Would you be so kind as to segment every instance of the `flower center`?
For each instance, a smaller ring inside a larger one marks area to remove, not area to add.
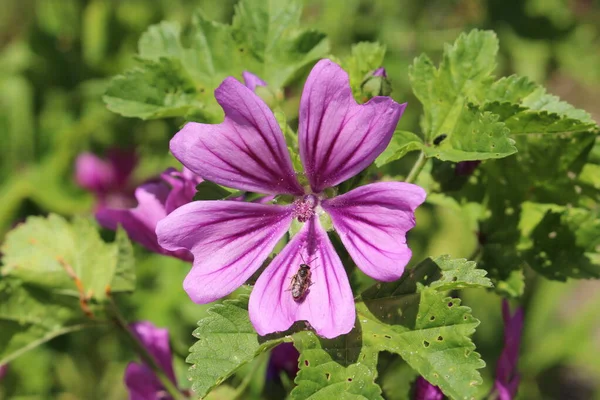
[[[295,219],[296,218],[301,222],[306,222],[315,215],[315,209],[318,204],[318,199],[315,195],[309,194],[297,199],[294,202],[294,209],[293,214]]]

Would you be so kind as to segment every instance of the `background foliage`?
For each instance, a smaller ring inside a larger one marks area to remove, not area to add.
[[[3,255],[0,282],[0,363],[10,361],[10,370],[0,384],[0,399],[123,399],[126,395],[122,380],[124,367],[137,356],[110,326],[110,301],[114,297],[130,321],[145,319],[170,329],[179,383],[203,393],[223,381],[226,387],[213,392],[214,398],[230,398],[227,387],[246,398],[275,398],[291,391],[291,399],[327,398],[342,391],[350,398],[409,399],[410,383],[419,373],[454,397],[484,397],[493,383],[495,364],[502,346],[501,294],[524,305],[526,318],[520,364],[522,399],[600,398],[598,281],[580,279],[600,277],[600,209],[600,142],[591,130],[600,116],[600,4],[595,1],[490,0],[416,1],[378,0],[337,0],[292,2],[173,0],[5,0],[0,18],[0,231]],[[123,232],[99,234],[92,217],[94,198],[76,185],[72,176],[75,157],[84,150],[100,154],[115,146],[136,148],[141,160],[133,179],[138,183],[177,163],[166,152],[169,139],[185,120],[218,121],[222,114],[211,93],[224,77],[248,69],[269,81],[269,92],[259,93],[295,124],[302,81],[314,60],[332,54],[348,69],[356,97],[361,97],[361,81],[372,69],[385,65],[397,101],[410,103],[389,149],[375,162],[384,174],[404,179],[422,150],[431,158],[417,181],[432,193],[417,214],[417,228],[409,235],[415,269],[396,283],[375,286],[356,271],[350,278],[358,297],[358,330],[341,339],[320,340],[308,331],[294,334],[293,341],[302,353],[295,389],[290,381],[274,388],[264,381],[265,356],[254,357],[291,337],[257,338],[247,318],[247,287],[221,304],[201,306],[190,303],[180,284],[188,269],[187,263],[148,253],[129,242]],[[486,160],[472,177],[456,177],[454,161]],[[217,344],[226,330],[222,318],[235,321],[235,350]],[[468,135],[484,128],[492,133],[481,142]],[[194,365],[188,382],[185,358]],[[6,236],[11,229],[31,215],[27,223]],[[385,307],[404,312],[387,317]],[[216,351],[226,362],[210,362]],[[205,62],[215,42],[220,49]],[[440,134],[448,135],[438,146],[434,142]],[[456,353],[447,358],[436,358],[437,353]],[[483,272],[462,258],[474,259]],[[469,34],[472,28],[495,30]]]

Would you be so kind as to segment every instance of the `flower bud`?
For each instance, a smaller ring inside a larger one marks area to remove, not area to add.
[[[363,95],[365,96],[366,100],[376,96],[389,96],[392,90],[390,82],[387,77],[386,72],[384,68],[379,68],[366,76],[361,85],[361,90]]]

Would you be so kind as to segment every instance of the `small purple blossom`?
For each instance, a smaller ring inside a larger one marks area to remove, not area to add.
[[[474,161],[463,161],[456,164],[455,171],[455,175],[460,176],[465,176],[472,175],[477,168],[481,162],[482,161],[476,160]]]
[[[387,78],[387,73],[384,67],[380,67],[373,72],[372,76],[378,77],[382,77]]]
[[[130,177],[137,163],[137,158],[134,152],[130,150],[115,149],[108,150],[106,159],[102,159],[92,153],[86,152],[80,154],[77,158],[75,164],[75,179],[79,186],[93,193],[97,200],[96,208],[99,209],[106,206],[111,207],[125,207],[130,205],[133,201],[130,183]]]
[[[191,254],[186,250],[169,251],[162,248],[158,243],[155,231],[157,223],[178,207],[191,202],[196,192],[196,187],[202,180],[190,171],[184,168],[181,173],[173,169],[169,169],[162,173],[159,179],[143,184],[135,190],[135,197],[138,203],[135,208],[102,208],[96,212],[96,217],[100,225],[108,229],[116,230],[118,225],[122,226],[132,240],[142,245],[150,251],[175,257],[187,261],[193,260]]]
[[[504,330],[504,346],[497,364],[496,373],[496,378],[493,393],[495,392],[499,400],[511,400],[515,397],[518,390],[520,379],[517,368],[522,329],[524,320],[524,314],[522,308],[518,307],[511,316],[509,304],[507,300],[503,300],[502,307],[503,320],[505,325]]]
[[[261,79],[257,76],[245,70],[242,74],[244,81],[245,86],[249,88],[252,92],[255,92],[257,86],[267,86],[267,83]]]
[[[143,321],[130,324],[130,328],[134,334],[154,359],[158,365],[172,382],[177,385],[172,362],[172,355],[169,343],[169,337],[168,330],[158,328],[148,321]],[[128,364],[125,373],[124,381],[129,393],[129,400],[166,400],[171,398],[166,391],[160,381],[149,366],[143,363],[132,362]]]
[[[433,385],[421,376],[419,376],[416,381],[415,384],[414,400],[442,400],[444,397],[443,393],[438,387]]]
[[[215,92],[215,97],[225,112],[225,122],[216,125],[189,123],[171,139],[170,149],[174,156],[188,168],[205,179],[240,190],[272,195],[292,195],[296,200],[288,205],[248,203],[225,201],[196,201],[181,207],[159,222],[157,232],[159,244],[170,251],[189,250],[194,256],[194,265],[184,281],[184,288],[192,300],[198,303],[207,303],[228,295],[250,278],[262,264],[296,219],[303,224],[301,229],[275,258],[257,280],[249,302],[250,319],[260,335],[286,330],[296,321],[307,320],[320,336],[331,338],[347,333],[353,328],[356,316],[352,291],[342,263],[320,222],[320,216],[327,212],[342,242],[359,268],[371,277],[383,281],[393,281],[400,277],[412,254],[406,243],[406,232],[415,227],[414,211],[425,199],[425,191],[416,185],[398,182],[382,182],[366,185],[336,197],[327,197],[324,191],[354,176],[369,166],[387,146],[406,105],[394,102],[391,98],[378,96],[359,106],[354,100],[347,73],[331,60],[320,60],[312,70],[306,82],[300,104],[298,137],[300,156],[309,187],[301,186],[293,168],[283,135],[273,114],[264,102],[248,88],[233,78],[226,78]],[[312,260],[312,285],[301,301],[294,300],[289,291],[290,282],[303,260]]]
[[[292,343],[286,343],[288,342],[280,344],[273,349],[271,353],[267,369],[267,379],[272,380],[278,380],[282,372],[286,373],[290,379],[294,379],[299,369],[298,363],[299,353]]]
[[[0,380],[2,380],[6,374],[8,370],[8,364],[0,364]]]

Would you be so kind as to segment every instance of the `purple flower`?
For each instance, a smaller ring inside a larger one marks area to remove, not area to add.
[[[504,330],[504,346],[497,364],[495,385],[493,390],[497,395],[500,400],[512,400],[517,393],[520,380],[520,376],[517,372],[517,368],[519,352],[524,316],[522,308],[518,307],[512,316],[510,313],[510,308],[507,300],[503,300],[502,307],[503,320],[505,325]]]
[[[415,384],[414,400],[441,400],[445,397],[442,392],[438,387],[433,385],[421,376],[419,376],[416,381]]]
[[[130,329],[143,345],[172,382],[177,385],[172,362],[172,355],[169,343],[169,337],[168,330],[155,327],[152,323],[145,321],[130,324]],[[125,373],[124,381],[129,393],[129,400],[165,400],[170,398],[160,381],[149,366],[145,364],[132,362],[128,364]]]
[[[292,343],[285,343],[281,343],[272,350],[267,369],[267,379],[274,380],[278,380],[280,376],[280,373],[285,372],[293,380],[299,369],[298,363],[299,353]]]
[[[8,370],[8,364],[0,364],[0,380],[2,380],[6,374]]]
[[[267,86],[267,83],[261,79],[257,76],[245,70],[242,74],[244,81],[245,86],[249,88],[251,91],[255,92],[257,86]]]
[[[293,168],[283,135],[272,112],[260,98],[234,78],[227,78],[214,93],[225,114],[224,122],[217,125],[189,123],[171,140],[171,151],[184,165],[203,178],[228,187],[270,195],[293,195],[296,201],[286,205],[248,203],[225,201],[197,201],[183,206],[158,223],[157,232],[160,245],[171,251],[186,249],[194,254],[194,264],[184,283],[184,288],[192,300],[198,303],[212,302],[229,294],[249,279],[263,263],[289,229],[294,218],[303,224],[299,231],[269,265],[256,282],[249,303],[250,318],[259,335],[288,329],[295,321],[306,319],[321,336],[332,338],[350,331],[356,321],[353,296],[345,270],[319,219],[327,213],[346,248],[359,268],[373,278],[384,281],[399,279],[412,254],[406,243],[406,232],[415,226],[414,209],[425,200],[425,190],[415,185],[397,182],[383,182],[366,185],[339,196],[328,198],[324,191],[354,176],[370,165],[388,144],[405,107],[386,97],[376,97],[361,106],[354,101],[346,72],[330,60],[321,60],[310,73],[302,94],[299,116],[299,150],[309,188],[301,185]],[[293,298],[289,288],[292,279],[303,262],[310,262],[312,283],[301,298]]]
[[[137,164],[137,158],[134,152],[130,150],[122,150],[114,148],[108,151],[106,161],[91,153],[85,152],[80,154],[77,158],[75,164],[75,178],[78,185],[94,194],[97,201],[97,209],[107,206],[118,207],[124,207],[132,204],[132,199],[129,181],[134,168]]]
[[[186,261],[192,261],[192,255],[186,250],[168,251],[162,248],[158,243],[155,231],[157,223],[178,207],[191,202],[196,192],[196,187],[202,180],[190,171],[184,168],[181,173],[173,169],[168,169],[161,175],[160,179],[143,184],[135,190],[135,197],[138,203],[135,208],[102,208],[96,212],[96,217],[100,225],[109,229],[116,230],[119,223],[132,240],[154,252],[179,258]]]
[[[457,163],[455,169],[455,175],[460,176],[465,176],[472,175],[481,162],[482,161],[476,160],[474,161],[465,161]]]
[[[387,78],[387,75],[386,71],[384,67],[380,67],[373,72],[372,76],[378,77],[382,77]]]

